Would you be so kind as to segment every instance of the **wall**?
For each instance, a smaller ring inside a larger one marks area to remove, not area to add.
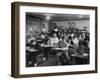
[[[87,31],[89,31],[89,25],[90,27],[89,23],[90,25],[89,20],[79,20],[73,21],[75,20],[71,21],[54,21],[52,22],[56,23],[57,26],[63,26],[63,28],[69,28],[70,24],[69,26],[69,22],[75,22],[75,28],[84,29],[85,25],[87,27]]]
[[[100,0],[1,0],[0,5],[0,11],[1,9],[0,14],[0,80],[100,80],[100,54],[98,54],[98,73],[96,74],[88,74],[72,75],[56,76],[49,77],[45,77],[31,78],[26,78],[16,79],[11,77],[10,75],[11,73],[10,74],[11,66],[11,2],[16,1],[26,1],[33,2],[48,3],[62,4],[66,4],[81,5],[96,6],[98,6],[99,8],[98,10],[100,10],[100,5]],[[98,47],[100,47],[100,36],[98,38],[98,45],[99,43]],[[98,20],[100,20],[100,11],[98,11]],[[100,35],[100,27],[98,27],[98,34]],[[100,49],[98,49],[98,53],[100,53]],[[100,23],[98,23],[98,26],[100,26]]]
[[[35,32],[40,32],[41,30],[41,20],[39,18],[35,18],[30,16],[27,16],[26,19],[26,33],[27,33],[32,30],[33,34]]]
[[[26,15],[26,33],[28,33],[31,29],[34,34],[37,33],[35,32],[42,33],[40,32],[45,30],[47,33],[48,31],[48,26],[49,26],[47,21],[41,18],[36,17],[28,15]]]
[[[31,34],[34,38],[38,37],[41,32],[44,31],[48,32],[48,27],[49,29],[48,25],[49,26],[47,21],[41,18],[28,15],[26,15],[26,35],[28,38]],[[26,39],[27,41],[27,38]]]

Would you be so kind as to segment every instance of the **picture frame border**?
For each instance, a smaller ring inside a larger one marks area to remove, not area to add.
[[[97,67],[98,65],[97,66],[98,60],[97,62],[98,58],[97,56],[98,46],[97,48],[98,41],[96,40],[98,40],[97,36],[98,38],[97,29],[98,31],[97,24],[98,24],[97,19],[97,15],[98,11],[96,6],[88,6],[74,5],[70,5],[56,4],[40,3],[23,2],[13,2],[11,5],[11,76],[16,78],[35,77],[50,76],[66,75],[79,74],[97,73],[98,71]],[[63,8],[67,8],[80,9],[84,9],[95,10],[95,70],[83,71],[67,72],[63,72],[51,73],[35,74],[26,74],[20,75],[19,72],[20,68],[19,67],[19,60],[20,62],[19,57],[19,39],[20,41],[19,37],[20,33],[19,26],[20,23],[19,18],[20,14],[19,13],[19,7],[22,6],[32,6],[47,7],[52,7]]]

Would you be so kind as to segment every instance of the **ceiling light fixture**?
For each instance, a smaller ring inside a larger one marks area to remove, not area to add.
[[[49,21],[51,17],[50,16],[46,16],[46,20]]]

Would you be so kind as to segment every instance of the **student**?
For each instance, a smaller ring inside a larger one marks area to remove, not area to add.
[[[76,51],[79,45],[79,41],[77,37],[75,36],[74,35],[73,40],[74,46]]]
[[[64,48],[68,50],[68,45],[69,45],[66,41],[64,37],[62,37],[59,43],[59,47],[62,48]]]
[[[59,51],[58,55],[60,53],[59,57],[62,65],[65,65],[70,64],[69,58],[70,60],[68,53],[68,49],[69,45],[66,41],[64,37],[63,36],[60,42],[59,43],[59,47],[63,50],[61,52]]]
[[[56,33],[54,33],[52,38],[51,39],[51,45],[55,44],[56,42],[58,45],[59,41],[59,40]]]

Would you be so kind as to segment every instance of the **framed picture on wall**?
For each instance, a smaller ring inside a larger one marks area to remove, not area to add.
[[[11,65],[11,76],[16,78],[27,77],[33,77],[48,76],[65,75],[78,74],[93,73],[97,73],[97,7],[95,6],[90,6],[72,5],[52,4],[35,3],[21,2],[13,2],[11,7],[12,9],[12,26],[11,30],[12,40]]]

